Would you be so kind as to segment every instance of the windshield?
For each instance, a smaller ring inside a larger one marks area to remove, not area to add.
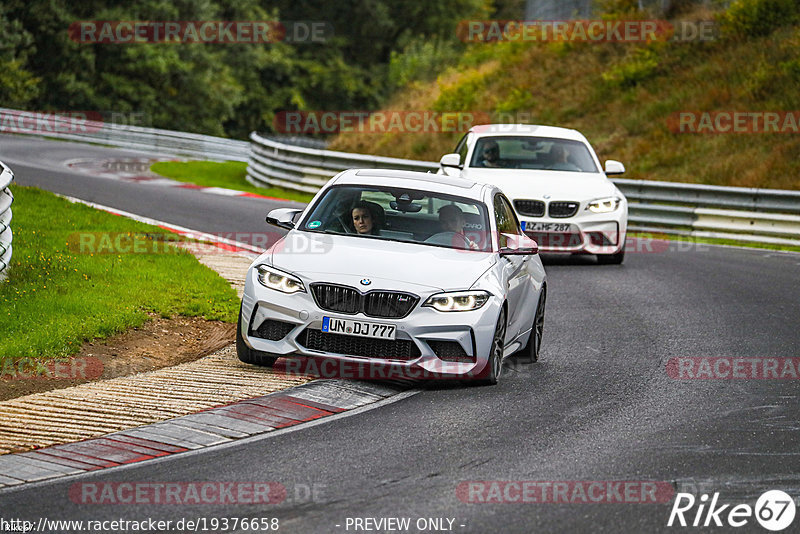
[[[470,164],[471,167],[484,168],[529,169],[597,173],[598,169],[587,146],[583,142],[554,138],[523,136],[495,136],[478,139]]]
[[[483,251],[491,251],[487,210],[483,203],[469,199],[413,189],[390,188],[373,186],[337,186],[326,191],[313,207],[309,214],[298,226],[299,230],[330,234],[340,234],[358,237],[415,243],[441,247]]]

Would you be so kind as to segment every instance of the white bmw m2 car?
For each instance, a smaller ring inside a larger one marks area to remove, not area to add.
[[[577,131],[556,127],[508,124],[476,125],[460,140],[453,153],[444,155],[440,162],[442,173],[498,186],[511,200],[526,233],[537,241],[541,251],[596,254],[600,264],[621,264],[624,258],[627,227],[627,199],[606,176],[624,174],[625,168],[620,162],[608,160],[603,171],[596,154],[586,138]]]
[[[392,377],[473,379],[485,383],[497,383],[505,357],[517,352],[530,362],[538,359],[543,331],[546,297],[546,276],[534,241],[523,233],[510,202],[497,187],[434,174],[389,170],[347,170],[333,177],[304,210],[284,208],[271,211],[266,221],[290,231],[254,262],[248,271],[237,333],[237,354],[243,362],[272,366],[279,357],[326,359],[326,363],[382,365],[392,367]]]

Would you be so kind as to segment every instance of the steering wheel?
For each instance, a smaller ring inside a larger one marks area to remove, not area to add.
[[[450,231],[442,232],[434,234],[425,240],[424,243],[443,245],[449,245],[458,248],[459,237],[464,249],[470,249],[471,243],[469,239],[463,234]]]
[[[345,221],[342,214],[339,215],[337,215],[337,219],[341,225],[345,234],[350,234],[354,233],[349,226]]]

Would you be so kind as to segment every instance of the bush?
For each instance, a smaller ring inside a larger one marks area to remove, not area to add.
[[[722,33],[727,37],[732,38],[756,37],[768,35],[774,30],[779,27],[796,23],[800,20],[800,6],[796,0],[735,0],[727,11],[721,15],[720,20]]]
[[[473,70],[460,76],[456,82],[451,84],[442,84],[440,81],[440,94],[433,106],[433,110],[442,112],[459,111],[474,111],[482,97],[486,87],[488,74],[477,70]]]
[[[496,105],[495,110],[498,113],[511,113],[529,110],[533,108],[537,101],[527,89],[517,87],[512,89],[507,97]]]
[[[603,18],[610,19],[632,17],[639,15],[639,4],[638,0],[595,0],[593,4],[596,12],[599,12]]]
[[[625,88],[633,87],[653,76],[658,72],[659,60],[657,53],[651,48],[639,48],[634,50],[631,55],[602,74],[602,78],[610,87]]]
[[[462,53],[454,43],[427,39],[422,36],[413,40],[403,48],[402,52],[392,51],[388,71],[388,83],[390,87],[397,88],[402,87],[414,81],[428,81],[435,78],[437,73],[447,65],[456,63]]]

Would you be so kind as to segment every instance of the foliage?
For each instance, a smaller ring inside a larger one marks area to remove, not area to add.
[[[399,51],[392,51],[389,63],[387,81],[390,88],[396,89],[404,86],[414,81],[429,81],[435,77],[436,73],[444,69],[447,65],[456,63],[461,53],[461,47],[451,41],[431,40],[421,36],[413,39]]]
[[[782,26],[794,24],[800,21],[800,4],[795,0],[735,0],[728,9],[720,18],[723,34],[729,37],[757,37],[767,35],[777,28]]]
[[[628,88],[633,87],[652,77],[657,73],[659,66],[659,58],[655,50],[650,47],[634,48],[631,53],[600,76],[609,86],[619,88]]]
[[[472,70],[457,78],[453,83],[440,82],[440,93],[438,98],[433,104],[433,109],[440,112],[461,111],[483,111],[477,109],[479,102],[479,98],[484,91],[490,74],[479,70]]]
[[[604,18],[611,19],[630,17],[636,16],[639,12],[639,0],[595,0],[594,4],[595,10],[601,13]]]
[[[112,0],[93,0],[71,3],[48,0],[0,0],[0,105],[31,110],[74,110],[99,112],[120,117],[129,112],[148,118],[143,125],[245,139],[252,130],[271,131],[274,114],[283,110],[372,109],[389,96],[392,84],[400,84],[438,67],[451,56],[450,44],[415,46],[410,43],[446,42],[453,37],[458,20],[489,15],[486,0],[446,0],[430,3],[419,0],[325,1],[205,0],[201,2],[188,1],[138,0],[123,3]],[[82,21],[311,21],[327,22],[334,34],[324,43],[290,43],[283,41],[265,44],[229,43],[90,44],[72,41],[67,30],[72,23]],[[398,57],[408,47],[409,60]]]
[[[24,30],[19,22],[9,20],[4,13],[3,4],[0,2],[0,74],[0,101],[11,107],[22,108],[29,104],[38,94],[37,84],[39,80],[34,76],[27,64],[28,52],[33,41],[31,34]]]

